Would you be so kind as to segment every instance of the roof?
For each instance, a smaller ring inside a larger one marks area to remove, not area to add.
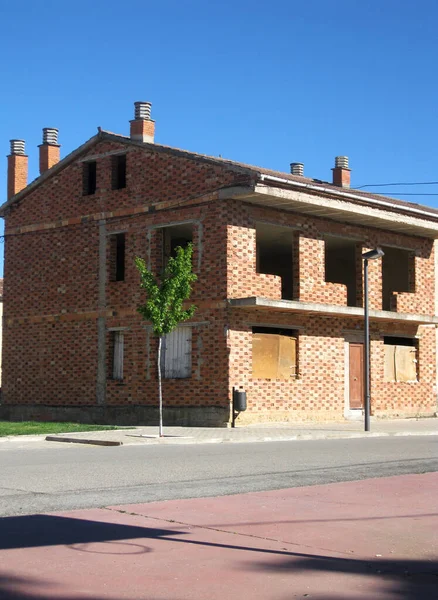
[[[342,188],[320,180],[269,169],[219,157],[210,156],[154,143],[146,143],[133,140],[129,137],[99,129],[98,133],[32,182],[25,188],[0,206],[0,216],[4,216],[7,208],[24,197],[48,179],[52,177],[89,150],[100,141],[107,140],[142,148],[148,151],[171,153],[185,158],[224,166],[251,174],[259,178],[263,176],[275,178],[281,181],[269,182],[274,186],[289,186],[293,188],[295,182],[300,187],[304,184],[310,186],[313,191],[336,197],[348,195],[352,196],[359,201],[370,202],[374,200],[397,207],[402,211],[419,211],[423,214],[423,218],[428,216],[432,220],[438,219],[438,209],[389,197],[350,188]]]

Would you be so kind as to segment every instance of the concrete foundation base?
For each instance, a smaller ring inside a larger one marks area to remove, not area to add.
[[[61,406],[39,405],[4,405],[0,406],[0,419],[14,421],[28,421],[75,422],[79,423],[135,426],[146,425],[158,425],[158,406]],[[166,426],[219,427],[227,427],[229,419],[229,408],[215,407],[169,407],[163,406],[163,421]]]

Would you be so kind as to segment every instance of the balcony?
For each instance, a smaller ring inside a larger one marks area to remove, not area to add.
[[[275,300],[267,298],[253,296],[249,297],[228,299],[229,306],[236,309],[255,309],[259,311],[276,312],[288,312],[302,315],[329,316],[343,318],[359,319],[364,319],[364,312],[363,308],[337,305],[325,303],[293,301],[285,300]],[[391,311],[377,310],[370,310],[370,320],[381,322],[396,322],[417,325],[431,324],[438,325],[438,316],[420,314],[404,313],[395,313]]]

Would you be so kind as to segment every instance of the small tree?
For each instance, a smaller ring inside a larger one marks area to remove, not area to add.
[[[178,324],[191,318],[197,307],[193,305],[186,309],[182,309],[184,301],[189,299],[193,282],[198,278],[192,271],[192,258],[193,248],[191,243],[184,248],[177,247],[175,256],[169,258],[161,277],[157,279],[146,266],[145,262],[142,258],[136,257],[135,263],[140,275],[141,280],[140,287],[146,291],[147,297],[145,304],[139,305],[137,309],[144,319],[151,322],[154,334],[158,336],[158,352],[157,356],[158,366],[159,412],[159,436],[163,438],[162,392],[161,352],[163,336],[174,330]]]

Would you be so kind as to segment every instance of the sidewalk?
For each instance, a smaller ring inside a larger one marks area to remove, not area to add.
[[[211,498],[159,502],[25,516],[1,518],[0,555],[0,597],[5,600],[285,600],[296,598],[319,600],[431,600],[437,597],[438,567],[437,559],[438,547],[436,501],[438,473],[429,473]]]
[[[57,437],[91,442],[97,441],[127,445],[139,444],[146,445],[154,444],[239,443],[302,440],[336,439],[391,436],[438,435],[438,418],[408,419],[377,419],[371,418],[371,432],[365,432],[363,421],[347,421],[332,423],[277,423],[250,425],[245,427],[225,428],[164,427],[165,438],[158,438],[158,427],[152,426],[118,430],[60,434]],[[0,442],[40,442],[46,444],[59,444],[57,442],[45,440],[45,435],[38,436],[32,435],[0,438]]]

